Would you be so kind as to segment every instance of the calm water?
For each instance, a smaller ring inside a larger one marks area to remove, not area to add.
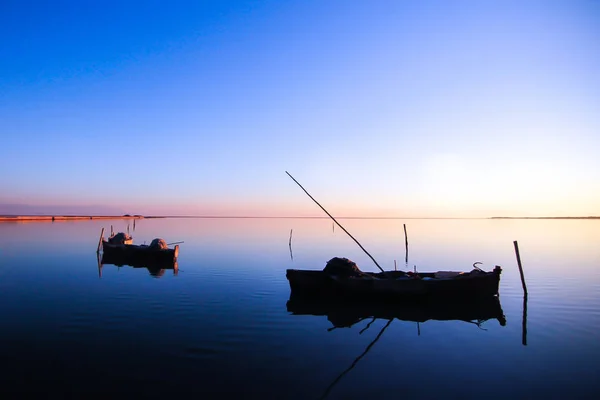
[[[599,372],[600,286],[600,221],[488,220],[339,220],[385,269],[406,269],[402,223],[407,223],[409,242],[408,269],[469,271],[477,260],[489,271],[496,264],[503,266],[500,301],[507,325],[493,318],[478,325],[458,320],[417,322],[384,319],[360,321],[350,328],[334,327],[327,316],[294,315],[285,307],[290,295],[285,268],[320,269],[334,256],[349,257],[364,271],[378,270],[368,256],[330,219],[138,219],[133,235],[135,243],[148,243],[156,237],[181,244],[177,273],[169,269],[153,275],[147,269],[106,265],[99,268],[95,252],[101,228],[127,231],[128,220],[0,224],[0,355],[3,368],[0,389],[4,394],[36,391],[55,394],[112,392],[120,395],[155,396],[184,393],[209,397],[327,399],[450,398],[595,398],[600,392]],[[518,240],[528,288],[526,338],[523,333],[523,296],[512,240]]]

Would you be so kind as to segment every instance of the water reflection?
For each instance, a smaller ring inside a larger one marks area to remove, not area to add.
[[[389,319],[388,321],[380,331],[373,341],[372,341],[358,357],[354,359],[350,366],[347,368],[336,377],[326,389],[323,394],[320,398],[321,400],[326,398],[337,383],[349,372],[354,368],[357,364],[369,351],[373,346],[380,338],[391,323],[394,319]],[[364,332],[370,325],[374,320],[368,324],[366,328],[361,331],[360,333]]]
[[[133,263],[129,260],[126,262],[110,254],[97,254],[98,271],[100,279],[102,276],[103,265],[108,264],[116,266],[120,268],[124,266],[129,266],[135,268],[143,268],[147,269],[150,275],[157,278],[162,277],[167,269],[172,270],[174,276],[178,276],[178,265],[177,261],[169,263],[149,263],[139,264]]]
[[[420,323],[430,320],[446,321],[457,320],[475,324],[479,326],[487,320],[496,319],[502,327],[506,324],[506,319],[500,304],[499,298],[494,296],[475,300],[447,301],[432,299],[414,300],[396,303],[373,302],[352,302],[330,299],[291,295],[287,303],[287,310],[294,315],[303,315],[326,316],[334,328],[349,328],[364,320],[386,319],[391,320],[395,319]]]
[[[527,306],[528,296],[526,292],[523,297],[523,302],[522,323],[522,343],[525,347],[527,344]]]
[[[169,269],[159,283],[143,270],[104,264],[97,279],[95,252],[100,231],[107,221],[97,220],[54,223],[0,224],[0,303],[11,306],[0,307],[0,351],[9,366],[0,378],[1,393],[42,389],[49,394],[81,394],[101,388],[105,393],[158,394],[188,393],[209,397],[216,390],[237,398],[318,398],[334,383],[328,398],[389,398],[399,394],[407,398],[471,398],[484,395],[496,398],[546,397],[585,398],[600,391],[598,376],[600,309],[600,245],[600,223],[588,221],[555,222],[506,220],[344,220],[341,224],[360,235],[359,241],[388,269],[397,260],[399,270],[406,255],[403,221],[411,232],[409,266],[432,271],[470,268],[475,260],[504,266],[500,291],[506,327],[491,319],[479,326],[461,321],[404,322],[386,319],[378,311],[354,316],[367,318],[349,328],[334,328],[326,316],[291,316],[285,305],[290,293],[285,268],[322,269],[333,256],[348,256],[364,270],[377,271],[375,266],[347,235],[328,219],[136,219],[135,236],[139,243],[158,237],[185,239],[185,280],[173,279]],[[525,304],[513,244],[518,238],[531,301]],[[293,227],[293,260],[285,244]],[[127,232],[127,221],[114,220],[114,229]],[[524,322],[526,346],[522,345],[521,318]],[[370,344],[388,322],[377,343]],[[157,346],[157,336],[166,340]]]
[[[420,333],[419,324],[429,320],[448,321],[462,321],[473,324],[480,328],[485,321],[496,319],[501,326],[506,326],[506,321],[499,298],[495,296],[473,300],[444,301],[437,299],[410,300],[405,302],[394,303],[382,302],[350,302],[337,299],[291,295],[287,303],[287,310],[294,315],[303,315],[326,316],[333,326],[327,330],[330,331],[339,328],[350,328],[363,321],[368,321],[358,333],[362,335],[378,319],[388,320],[373,341],[369,343],[361,354],[329,384],[320,398],[324,399],[329,395],[333,388],[346,374],[352,370],[377,342],[394,319],[403,321],[416,322]]]

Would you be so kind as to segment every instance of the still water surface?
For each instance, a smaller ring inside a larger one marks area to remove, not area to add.
[[[348,399],[434,398],[596,398],[600,390],[600,342],[597,337],[600,326],[600,221],[589,220],[339,220],[385,269],[416,269],[423,271],[452,270],[469,271],[477,260],[488,270],[501,264],[500,304],[507,323],[503,326],[496,318],[477,324],[458,320],[418,322],[380,319],[360,321],[351,327],[335,327],[326,315],[295,315],[286,308],[290,293],[285,268],[322,269],[328,259],[337,256],[352,258],[363,271],[377,271],[377,267],[352,239],[328,219],[149,219],[135,221],[134,242],[140,244],[161,236],[168,242],[182,241],[177,270],[152,271],[142,268],[99,265],[95,253],[101,228],[126,231],[130,220],[112,220],[0,224],[0,354],[3,371],[0,375],[0,391],[5,394],[31,393],[64,394],[110,393],[125,396],[161,397],[177,393],[216,398],[230,395],[240,398]],[[512,241],[518,239],[529,295],[525,305]],[[408,264],[405,260],[403,222],[407,224],[409,243]]]

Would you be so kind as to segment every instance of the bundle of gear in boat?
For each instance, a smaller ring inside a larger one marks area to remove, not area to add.
[[[119,232],[108,238],[108,243],[113,244],[121,245],[126,244],[131,244],[132,240],[131,236],[123,232]],[[168,245],[164,239],[160,238],[154,238],[148,246],[149,249],[168,249]]]
[[[334,257],[328,261],[323,271],[329,275],[344,278],[385,279],[393,279],[397,280],[408,279],[420,279],[424,280],[441,279],[456,279],[465,278],[473,275],[482,274],[487,273],[476,266],[481,263],[477,262],[473,264],[474,269],[469,272],[443,271],[428,273],[424,273],[397,271],[390,271],[375,273],[366,273],[360,270],[356,263],[347,258],[339,257]]]

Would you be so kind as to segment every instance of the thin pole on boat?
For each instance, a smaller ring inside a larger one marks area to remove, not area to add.
[[[312,197],[296,179],[292,177],[292,176],[289,172],[285,171],[288,176],[297,183],[304,192],[323,210],[338,226],[354,240],[358,245],[372,260],[381,271],[385,273],[385,272],[376,261],[366,250],[340,223],[322,206]]]
[[[521,262],[519,250],[517,241],[513,241],[517,260],[521,281],[525,296],[528,293],[525,281],[524,274]]]
[[[97,249],[97,254],[100,250],[100,248],[102,244],[102,242],[104,231],[104,226],[101,231],[101,233]]]

